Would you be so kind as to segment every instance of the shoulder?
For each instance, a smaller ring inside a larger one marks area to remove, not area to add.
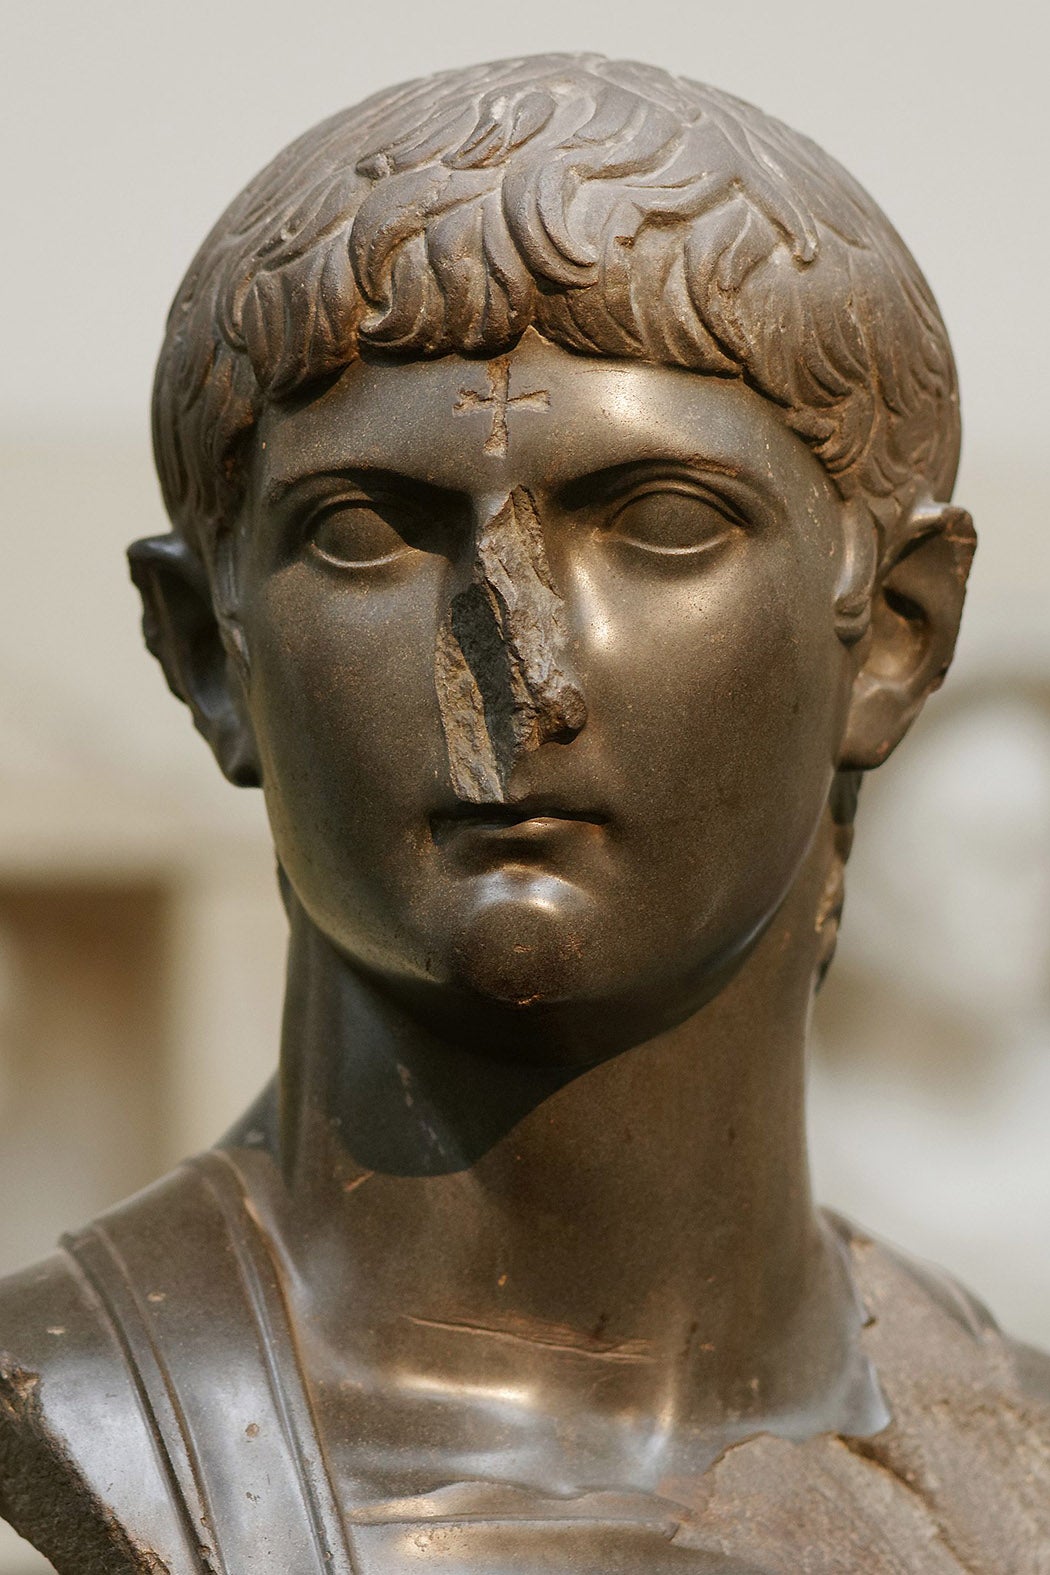
[[[842,1221],[834,1221],[848,1243],[868,1322],[863,1338],[887,1397],[893,1421],[884,1432],[858,1445],[862,1452],[925,1501],[953,1547],[967,1553],[966,1567],[981,1570],[1050,1569],[1050,1358],[1005,1336],[983,1304],[943,1270],[911,1258]],[[1048,1550],[1046,1565],[1031,1566],[1023,1561],[1036,1548]]]
[[[48,1557],[61,1575],[198,1575],[209,1569],[318,1569],[321,1550],[338,1546],[339,1532],[287,1307],[278,1255],[256,1216],[245,1178],[229,1154],[212,1150],[63,1241],[62,1252],[0,1287],[0,1512]]]
[[[127,1447],[138,1422],[134,1394],[117,1340],[67,1253],[60,1253],[0,1283],[0,1513],[59,1569],[90,1575],[150,1570],[111,1516],[109,1505],[135,1460]],[[151,1451],[148,1437],[139,1442],[139,1470]]]
[[[95,1238],[95,1227],[66,1241],[62,1249],[33,1267],[0,1281],[0,1514],[49,1558],[61,1575],[152,1575],[163,1568],[150,1550],[182,1537],[173,1524],[179,1519],[166,1488],[162,1458],[163,1444],[142,1405],[134,1362],[130,1360],[123,1323],[80,1260],[77,1248]],[[193,1189],[180,1172],[130,1201],[112,1218],[151,1238],[164,1234],[172,1205],[187,1207]]]
[[[1050,1355],[1013,1340],[1002,1331],[989,1307],[941,1267],[909,1255],[839,1217],[831,1216],[832,1225],[848,1245],[857,1285],[868,1314],[869,1343],[886,1371],[888,1381],[904,1391],[926,1382],[952,1389],[954,1376],[988,1397],[995,1394],[1031,1402],[1034,1421],[1050,1420]]]
[[[1050,1354],[1020,1342],[1010,1341],[1009,1345],[1019,1388],[1027,1398],[1044,1408],[1050,1416]]]

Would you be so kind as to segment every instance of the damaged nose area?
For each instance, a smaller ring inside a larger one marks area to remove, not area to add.
[[[585,726],[587,711],[581,691],[566,670],[568,634],[563,601],[553,585],[538,512],[528,490],[517,487],[482,527],[476,544],[471,585],[453,598],[436,640],[435,679],[454,793],[466,802],[503,802],[508,780],[520,756],[550,740],[568,741]]]

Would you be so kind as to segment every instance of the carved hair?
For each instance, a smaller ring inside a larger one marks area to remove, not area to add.
[[[948,499],[958,461],[959,428],[956,374],[943,322],[919,268],[880,210],[841,167],[805,138],[738,99],[650,67],[587,56],[554,55],[457,70],[388,90],[320,124],[281,153],[236,199],[204,243],[173,304],[156,377],[153,435],[165,501],[176,527],[201,549],[238,508],[247,442],[265,401],[283,399],[342,369],[367,349],[415,359],[451,353],[491,357],[508,351],[531,325],[555,344],[585,355],[628,357],[742,379],[782,408],[785,421],[810,444],[844,496],[865,497],[884,535],[917,496]]]

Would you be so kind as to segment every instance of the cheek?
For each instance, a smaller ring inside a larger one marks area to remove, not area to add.
[[[608,626],[613,602],[631,607],[631,619],[609,630],[610,664],[599,664],[588,700],[610,732],[609,748],[630,776],[640,817],[634,830],[645,838],[653,864],[678,861],[694,899],[706,892],[697,917],[718,907],[763,908],[781,897],[811,841],[829,790],[848,690],[845,656],[833,630],[833,592],[826,557],[806,549],[775,551],[763,548],[732,552],[690,579],[651,575],[629,598],[610,594],[604,615]]]
[[[409,584],[376,575],[340,578],[297,563],[271,576],[246,600],[252,609],[246,632],[252,662],[251,707],[263,763],[264,787],[278,854],[308,906],[343,915],[356,908],[389,905],[395,898],[379,886],[408,878],[412,856],[428,831],[429,799],[442,766],[433,659],[439,593],[422,573]],[[386,851],[382,868],[373,853],[378,846]]]

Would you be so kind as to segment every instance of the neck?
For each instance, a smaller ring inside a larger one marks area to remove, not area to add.
[[[504,1063],[451,1044],[337,955],[300,910],[293,917],[282,1077],[269,1105],[270,1152],[282,1174],[275,1222],[317,1318],[338,1344],[349,1318],[372,1341],[376,1360],[412,1365],[411,1344],[468,1386],[472,1371],[541,1371],[548,1390],[585,1385],[590,1403],[596,1368],[602,1370],[601,1403],[712,1424],[719,1418],[794,1418],[803,1431],[858,1430],[873,1397],[857,1398],[856,1307],[842,1250],[812,1206],[805,1151],[803,1065],[813,961],[813,894],[803,878],[727,986],[680,1025],[583,1070]]]

